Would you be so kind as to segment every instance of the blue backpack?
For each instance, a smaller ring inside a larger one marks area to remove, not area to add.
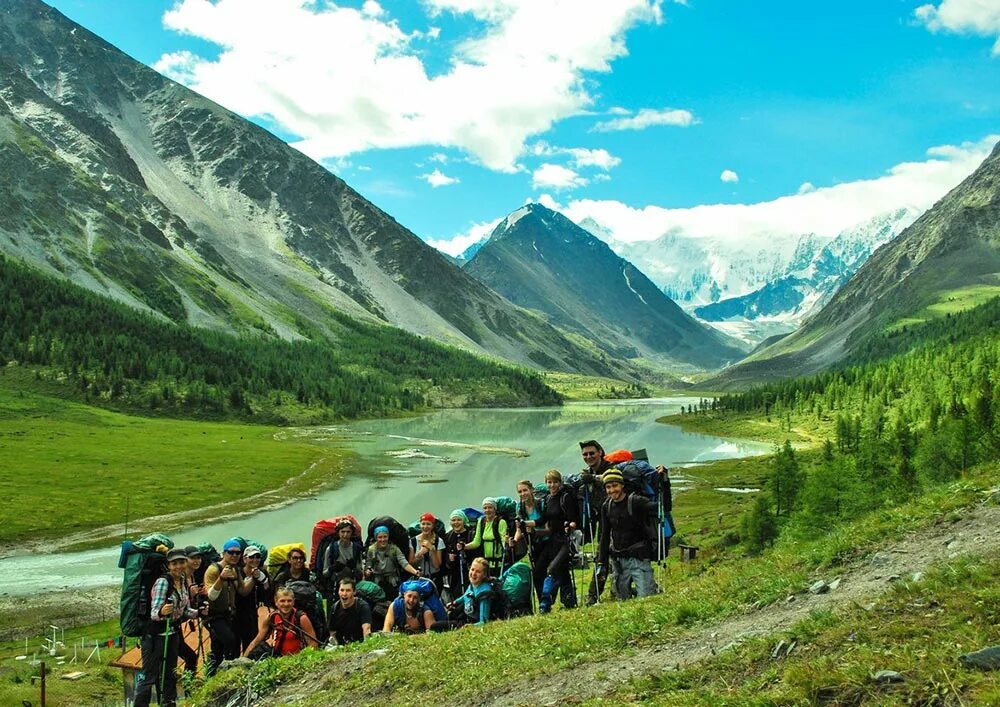
[[[443,621],[448,619],[448,614],[443,603],[437,593],[434,583],[426,578],[415,578],[403,582],[400,586],[400,593],[393,605],[393,610],[398,624],[403,614],[404,609],[403,596],[407,591],[417,591],[420,595],[424,607],[431,610],[436,620]]]
[[[632,459],[614,465],[614,468],[621,472],[624,478],[625,493],[636,493],[657,504],[660,498],[661,482],[660,476],[656,470],[648,461],[640,459]]]

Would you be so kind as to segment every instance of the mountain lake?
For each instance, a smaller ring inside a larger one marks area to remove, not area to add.
[[[301,541],[308,546],[315,521],[349,512],[365,526],[376,515],[391,515],[407,525],[427,510],[444,519],[456,507],[479,506],[484,496],[514,495],[517,480],[541,481],[547,469],[558,468],[565,474],[579,472],[582,467],[578,441],[597,438],[607,450],[647,448],[651,463],[672,467],[673,494],[682,493],[686,479],[680,467],[721,459],[768,453],[770,444],[745,442],[685,432],[677,427],[656,423],[656,419],[699,401],[691,397],[570,403],[558,408],[446,410],[409,418],[368,420],[331,426],[290,428],[280,434],[309,439],[313,444],[352,449],[359,455],[342,484],[278,508],[170,534],[179,547],[209,541],[221,548],[224,540],[236,534],[272,545]],[[0,595],[21,596],[62,589],[78,590],[120,583],[122,571],[117,568],[119,546],[89,551],[15,556],[0,559]]]

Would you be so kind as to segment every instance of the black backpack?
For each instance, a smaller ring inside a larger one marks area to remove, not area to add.
[[[375,529],[380,526],[385,526],[389,531],[389,538],[390,542],[398,547],[404,556],[408,557],[409,543],[409,535],[406,528],[394,518],[390,516],[382,516],[374,518],[368,525],[367,534],[364,546],[365,550],[375,543]]]
[[[303,580],[293,580],[284,584],[285,588],[291,590],[295,596],[295,608],[307,615],[312,623],[316,633],[315,637],[320,644],[325,643],[330,635],[322,606],[322,600],[315,585],[311,581]]]

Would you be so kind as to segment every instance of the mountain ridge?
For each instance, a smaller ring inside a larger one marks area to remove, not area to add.
[[[607,375],[618,371],[615,365],[484,287],[325,169],[261,128],[145,67],[37,0],[13,0],[0,11],[0,155],[16,168],[0,186],[10,210],[0,217],[0,249],[45,270],[164,317],[228,331],[261,333],[286,338],[337,337],[338,327],[330,311],[396,326],[420,335],[529,366]]]

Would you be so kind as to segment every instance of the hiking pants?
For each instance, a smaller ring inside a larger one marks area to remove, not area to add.
[[[569,558],[569,542],[568,538],[556,539],[552,538],[546,543],[542,554],[542,558],[547,574],[555,579],[562,604],[567,608],[574,608],[577,604],[575,589],[570,575]],[[555,595],[550,598],[554,603]]]
[[[176,686],[179,636],[178,632],[173,630],[167,641],[166,668],[164,672],[164,639],[163,632],[166,622],[152,622],[141,642],[141,650],[142,670],[139,675],[133,703],[134,707],[149,707],[154,686],[157,686],[158,704],[165,707],[170,707],[176,704],[177,690]]]
[[[636,593],[638,597],[650,596],[656,592],[652,568],[649,560],[634,558],[621,557],[611,559],[615,574],[615,584],[618,598],[621,602],[632,597],[632,585],[634,581]]]
[[[178,652],[179,658],[185,663],[185,670],[195,675],[198,663],[198,654],[196,650],[192,648],[183,640],[178,640]]]
[[[211,642],[211,650],[205,668],[205,678],[210,677],[214,675],[223,661],[237,659],[239,655],[240,640],[230,619],[223,617],[217,617],[210,620],[208,626]]]

